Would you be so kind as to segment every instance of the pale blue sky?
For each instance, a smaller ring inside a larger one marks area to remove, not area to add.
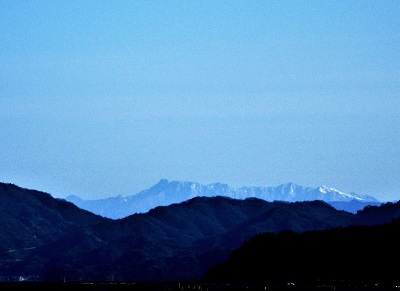
[[[287,182],[313,187],[324,184],[344,191],[372,195],[383,201],[400,200],[400,1],[103,1],[0,1],[0,181],[47,192],[58,198],[73,194],[88,200],[119,195],[132,195],[153,185],[163,178],[204,183],[223,182],[233,187],[248,186],[275,186]]]

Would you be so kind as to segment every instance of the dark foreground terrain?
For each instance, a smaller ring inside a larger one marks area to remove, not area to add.
[[[163,207],[158,207],[144,214],[137,214],[118,220],[108,219],[83,210],[68,202],[52,198],[50,194],[0,183],[0,286],[0,290],[119,290],[332,290],[400,290],[400,274],[396,265],[400,260],[400,202],[366,207],[355,214],[337,210],[323,201],[315,201],[288,203],[279,201],[269,202],[258,199],[237,200],[224,197],[197,197],[181,203]]]
[[[10,282],[0,282],[0,290],[72,290],[76,291],[83,290],[139,290],[158,291],[193,290],[209,291],[226,290],[254,290],[287,291],[285,290],[300,291],[306,290],[313,291],[323,291],[327,290],[344,291],[373,291],[400,290],[400,286],[393,282],[372,282],[339,281],[335,282],[314,282],[297,284],[293,282],[254,284],[235,284],[215,283],[193,282],[101,282]]]

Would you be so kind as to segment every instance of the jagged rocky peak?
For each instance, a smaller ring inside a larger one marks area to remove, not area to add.
[[[170,181],[167,179],[161,179],[160,181],[150,188],[151,190],[162,189],[177,190],[185,188],[195,188],[200,186],[200,184],[199,183],[183,181]]]
[[[214,191],[220,193],[225,193],[231,190],[231,187],[227,184],[219,182],[209,184],[205,185],[195,182],[191,181],[170,181],[166,179],[162,179],[153,186],[149,188],[150,191],[155,192],[173,192],[171,191],[179,192],[183,191],[186,192],[190,192],[194,193],[195,192],[199,194],[203,193],[204,191],[208,192],[209,191]]]
[[[275,187],[275,189],[279,192],[285,194],[294,194],[299,191],[301,192],[310,188],[302,186],[289,182],[288,182]],[[273,186],[272,188],[274,188]]]
[[[149,188],[152,189],[163,188],[170,183],[169,182],[167,179],[161,179],[160,181],[151,187]]]

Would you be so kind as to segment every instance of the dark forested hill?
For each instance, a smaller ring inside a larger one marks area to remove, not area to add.
[[[367,208],[357,214],[337,210],[325,202],[319,201],[297,202],[268,202],[254,198],[240,200],[224,197],[197,197],[184,202],[156,208],[147,213],[131,215],[123,219],[114,220],[104,218],[78,208],[69,202],[52,198],[49,194],[33,190],[29,190],[8,184],[0,184],[0,213],[2,242],[0,256],[0,280],[14,280],[18,278],[46,281],[85,281],[92,280],[103,281],[196,280],[202,278],[208,269],[216,264],[224,262],[234,250],[253,237],[266,232],[277,233],[290,229],[296,233],[362,224],[384,223],[398,217],[400,212],[398,204],[389,204],[378,207]]]
[[[97,215],[80,209],[73,204],[63,200],[55,199],[49,194],[43,192],[21,188],[12,184],[8,184],[0,183],[0,234],[2,238],[0,245],[0,253],[18,255],[19,250],[27,249],[31,249],[51,242],[73,229],[79,228],[83,228],[107,220]]]
[[[383,225],[368,226],[364,225],[342,227],[326,230],[297,233],[290,231],[284,231],[278,234],[274,233],[266,233],[256,236],[234,251],[228,260],[224,263],[212,268],[205,276],[205,281],[231,283],[274,283],[291,282],[296,285],[318,284],[322,286],[344,284],[350,285],[359,284],[373,284],[381,289],[388,284],[394,288],[400,281],[398,270],[393,263],[400,259],[398,248],[400,244],[400,220],[397,219]]]
[[[34,190],[25,189],[12,184],[0,183],[0,234],[1,238],[0,247],[0,277],[9,275],[9,266],[23,259],[27,255],[36,249],[42,246],[46,246],[56,241],[68,233],[75,232],[80,229],[85,229],[97,223],[108,220],[92,213],[82,210],[71,203],[63,200],[53,198],[50,194]]]

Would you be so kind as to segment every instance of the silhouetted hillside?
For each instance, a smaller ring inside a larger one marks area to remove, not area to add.
[[[365,207],[370,206],[379,206],[383,204],[383,202],[369,201],[363,201],[355,200],[356,199],[349,201],[337,201],[327,202],[337,210],[342,210],[347,211],[353,213],[357,213],[357,211],[363,210]]]
[[[70,278],[81,281],[88,276],[92,278],[136,281],[194,279],[200,279],[209,267],[226,259],[234,248],[238,247],[246,240],[255,235],[268,231],[278,232],[288,228],[300,231],[328,228],[352,222],[352,215],[346,212],[339,212],[326,203],[319,201],[304,203],[267,202],[257,199],[236,200],[224,197],[207,198],[203,197],[165,207],[158,207],[145,214],[138,214],[116,221],[109,220],[90,228],[90,235],[79,240],[79,245],[70,247],[60,242],[53,245],[57,250],[54,255],[49,256],[48,248],[37,249],[32,260],[45,257],[48,262],[47,273],[45,277],[55,270],[54,265],[63,270],[58,273],[68,273]],[[86,245],[93,245],[92,249],[88,250]],[[99,245],[98,241],[107,242]]]
[[[49,194],[33,190],[29,190],[8,184],[0,184],[0,217],[1,221],[0,234],[3,238],[0,255],[0,280],[16,280],[20,278],[44,281],[151,281],[200,280],[209,268],[226,260],[233,251],[254,236],[265,233],[278,233],[289,230],[299,233],[314,230],[321,230],[353,225],[366,224],[371,225],[390,221],[400,215],[400,203],[391,203],[376,207],[368,208],[356,214],[337,210],[325,202],[319,201],[297,202],[269,202],[254,198],[240,200],[224,197],[197,197],[184,202],[156,208],[147,213],[131,215],[123,219],[113,220],[104,218],[83,210],[66,201],[52,198]]]
[[[284,231],[278,234],[274,233],[267,233],[256,236],[234,251],[226,262],[211,269],[206,275],[204,279],[210,282],[241,283],[245,282],[266,283],[293,282],[298,285],[311,284],[329,285],[346,284],[352,284],[356,282],[388,284],[393,287],[400,282],[398,270],[395,264],[400,258],[400,253],[398,249],[400,244],[400,220],[394,220],[386,225],[364,226],[356,226],[342,227],[326,230],[297,233],[290,231]]]
[[[59,199],[55,199],[49,194],[40,191],[24,189],[12,184],[8,184],[0,183],[0,234],[2,238],[0,245],[0,276],[7,276],[13,272],[11,267],[14,263],[23,262],[24,258],[32,252],[43,246],[48,246],[54,242],[59,240],[69,233],[74,233],[86,229],[95,224],[108,220],[92,213],[81,209],[69,202]],[[38,268],[39,263],[34,268]]]

